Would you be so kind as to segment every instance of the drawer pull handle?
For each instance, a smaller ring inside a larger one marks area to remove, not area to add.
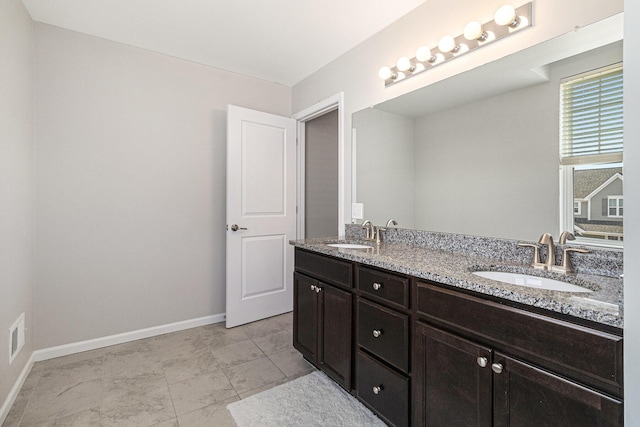
[[[378,385],[380,386],[374,386],[372,390],[373,390],[373,393],[377,395],[383,391],[384,389],[383,385]]]
[[[383,333],[384,332],[380,329],[374,329],[372,333],[375,338],[376,338],[380,337]]]
[[[484,368],[487,366],[488,362],[487,358],[485,357],[478,357],[477,359],[477,363],[480,367]]]
[[[373,289],[376,291],[380,290],[383,286],[381,283],[374,282],[372,285]]]
[[[502,373],[503,369],[503,368],[502,364],[498,363],[493,363],[491,366],[492,370],[497,374],[498,374]]]

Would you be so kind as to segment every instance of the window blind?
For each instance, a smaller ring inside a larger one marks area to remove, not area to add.
[[[621,162],[623,149],[623,75],[622,64],[617,64],[604,68],[561,80],[561,139],[560,144],[561,164],[570,165],[596,163]]]

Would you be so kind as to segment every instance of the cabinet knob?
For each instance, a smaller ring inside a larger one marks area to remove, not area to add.
[[[493,363],[491,366],[492,370],[497,374],[498,374],[502,373],[503,369],[503,365],[499,363]]]
[[[380,337],[383,333],[383,331],[379,329],[374,329],[372,333],[375,338],[376,338]]]
[[[318,293],[323,289],[319,286],[316,286],[315,288],[315,292]]]
[[[380,290],[383,286],[381,283],[374,282],[372,285],[373,289],[376,291]]]
[[[477,364],[481,367],[483,368],[487,366],[488,362],[487,358],[485,357],[478,357],[477,360]]]
[[[384,388],[383,385],[378,385],[380,386],[374,386],[372,390],[373,390],[373,393],[377,395],[382,392]]]
[[[310,288],[313,292],[314,291],[316,290],[316,286],[315,285],[311,285]]]

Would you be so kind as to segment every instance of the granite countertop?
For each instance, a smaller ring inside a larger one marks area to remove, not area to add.
[[[526,265],[479,256],[470,255],[394,242],[383,242],[379,245],[370,242],[335,237],[289,241],[296,247],[388,270],[397,272],[464,289],[592,321],[621,329],[623,328],[622,291],[622,280],[618,277],[610,277],[591,274],[564,274],[536,270]],[[546,277],[571,283],[591,289],[592,293],[576,293],[545,290],[508,284],[480,277],[471,273],[480,270],[502,271]],[[372,247],[365,249],[346,249],[327,246],[327,243],[339,243],[337,242],[366,244]]]

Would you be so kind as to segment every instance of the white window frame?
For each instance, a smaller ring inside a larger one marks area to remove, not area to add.
[[[581,209],[582,205],[582,201],[574,199],[574,203],[573,214],[576,215],[582,215]],[[576,209],[576,204],[577,206],[577,212]]]
[[[559,194],[560,198],[559,202],[560,220],[560,231],[567,230],[574,233],[574,216],[573,179],[574,165],[560,165],[560,190]],[[576,235],[576,240],[572,241],[567,241],[567,245],[584,245],[600,247],[619,248],[623,248],[623,240],[613,240],[592,238]],[[621,196],[622,200],[625,197]]]
[[[573,175],[576,164],[559,164],[559,179],[560,183],[559,200],[560,231],[567,230],[574,233],[574,215],[581,215],[581,203],[579,209],[580,213],[574,213],[573,180]],[[574,245],[584,245],[606,247],[623,248],[623,240],[613,240],[592,238],[576,235],[576,240],[567,242],[567,244]],[[585,159],[584,164],[603,164],[621,162],[621,154],[616,155],[605,155],[595,156],[590,160]],[[615,69],[623,64],[619,63],[610,66],[587,72],[572,78],[594,75],[605,71],[608,69]],[[561,104],[560,109],[560,138],[562,147],[563,108]],[[560,88],[560,98],[563,98],[562,85]],[[590,218],[590,202],[588,208],[588,215]],[[562,148],[559,153],[562,160]],[[610,218],[623,218],[621,216]],[[608,204],[607,206],[607,215],[608,213]]]
[[[622,195],[613,195],[611,196],[607,196],[608,201],[607,204],[607,217],[614,218],[623,218],[623,214],[620,214],[620,201],[624,199]],[[616,204],[615,209],[617,214],[615,215],[611,215],[610,212],[611,207],[610,205],[610,201],[612,200],[616,200]]]

